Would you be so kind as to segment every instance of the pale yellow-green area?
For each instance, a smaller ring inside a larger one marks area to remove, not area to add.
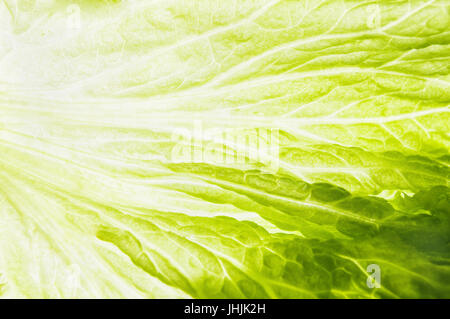
[[[1,0],[0,5],[0,297],[9,298],[436,298],[450,298],[450,227],[449,154],[450,110],[450,4],[448,0],[343,1],[149,0]],[[381,288],[372,289],[366,285],[368,264],[381,266]]]

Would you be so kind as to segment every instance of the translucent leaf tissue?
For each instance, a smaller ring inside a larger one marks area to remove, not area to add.
[[[450,2],[446,0],[297,0],[161,0],[2,0],[0,4],[0,298],[450,298]]]

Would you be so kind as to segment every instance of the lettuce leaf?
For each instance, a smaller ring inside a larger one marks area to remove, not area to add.
[[[242,0],[228,1],[60,0],[4,0],[0,5],[0,274],[0,298],[450,298],[450,108],[450,4],[445,0],[320,1]]]

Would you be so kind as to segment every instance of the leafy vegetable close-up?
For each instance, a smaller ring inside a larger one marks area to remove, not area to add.
[[[450,2],[446,0],[194,0],[1,0],[0,9],[0,298],[450,298]]]

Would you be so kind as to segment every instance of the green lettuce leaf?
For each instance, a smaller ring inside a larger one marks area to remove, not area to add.
[[[316,1],[246,0],[225,1],[65,0],[3,0],[0,4],[0,208],[0,298],[450,298],[450,3],[445,0]]]

